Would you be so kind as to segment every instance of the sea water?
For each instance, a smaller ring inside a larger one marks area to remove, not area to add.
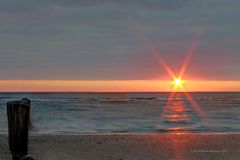
[[[178,93],[174,94],[168,93],[0,93],[0,133],[7,133],[8,129],[7,124],[6,103],[10,101],[17,100],[24,98],[29,98],[32,102],[31,115],[31,119],[33,126],[31,132],[39,134],[71,134],[94,133],[177,133],[210,133],[221,132],[225,133],[240,132],[240,93]]]

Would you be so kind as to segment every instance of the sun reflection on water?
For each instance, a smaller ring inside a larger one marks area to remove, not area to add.
[[[190,130],[194,129],[192,125],[191,127],[191,118],[189,114],[188,113],[189,109],[186,107],[184,102],[181,97],[177,94],[174,95],[169,103],[167,103],[167,106],[165,106],[161,115],[161,119],[158,125],[158,130],[160,130],[168,132],[178,132]]]

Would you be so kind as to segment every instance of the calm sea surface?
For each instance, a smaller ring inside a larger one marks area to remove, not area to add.
[[[224,132],[240,132],[240,93],[191,93],[187,94],[179,93],[172,95],[169,93],[0,93],[0,133],[7,133],[7,125],[6,104],[8,101],[19,100],[22,98],[29,98],[32,102],[32,109],[31,114],[33,126],[32,133],[62,133],[67,134],[90,133],[126,133],[130,132],[137,133],[144,133],[193,132],[201,133]]]

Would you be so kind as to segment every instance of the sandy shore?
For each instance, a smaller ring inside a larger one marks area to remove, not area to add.
[[[35,135],[30,137],[30,153],[40,160],[113,160],[166,160],[170,159],[189,160],[240,160],[240,134],[123,134],[121,135]],[[7,135],[0,135],[0,160],[10,160],[11,158],[8,149]]]

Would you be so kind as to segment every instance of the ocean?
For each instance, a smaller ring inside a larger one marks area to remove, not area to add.
[[[32,101],[31,115],[31,119],[33,126],[31,133],[38,134],[74,134],[97,133],[225,133],[240,132],[240,93],[190,93],[186,94],[180,93],[173,94],[169,93],[0,93],[0,133],[5,135],[8,131],[7,125],[6,104],[7,102],[24,98],[28,98]]]

